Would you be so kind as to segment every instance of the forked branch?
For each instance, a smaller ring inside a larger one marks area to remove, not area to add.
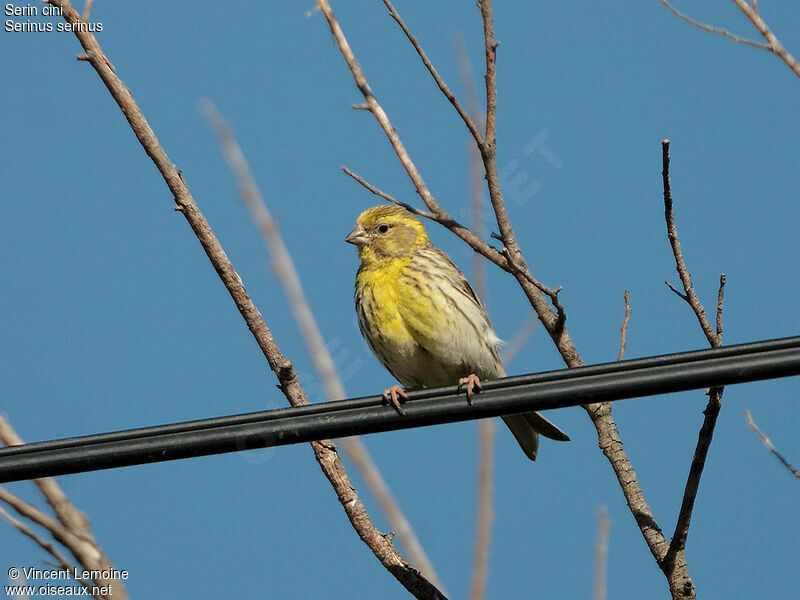
[[[751,0],[750,4],[745,0],[731,0],[747,18],[766,41],[764,44],[740,37],[724,29],[701,23],[682,13],[675,8],[666,0],[657,0],[678,18],[701,30],[728,38],[734,42],[769,51],[779,57],[793,72],[796,76],[800,78],[800,63],[782,45],[761,15],[756,0]]]

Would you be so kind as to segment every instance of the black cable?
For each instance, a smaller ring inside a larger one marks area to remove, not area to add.
[[[30,443],[20,446],[0,449],[0,460],[7,455],[17,455],[27,452],[34,452],[146,437],[173,433],[177,433],[278,419],[288,416],[312,415],[343,410],[380,406],[385,404],[380,396],[367,396],[358,398],[320,403],[299,407],[291,407],[142,428],[41,442]],[[616,362],[509,377],[483,383],[483,389],[487,390],[520,385],[524,386],[562,380],[566,378],[574,379],[591,375],[607,374],[654,367],[686,363],[707,358],[713,356],[719,358],[754,354],[762,352],[800,347],[800,336],[773,340],[729,346],[712,350],[702,350],[670,354]],[[454,387],[450,386],[408,393],[410,400],[419,400],[451,395]]]
[[[521,376],[486,382],[482,393],[474,397],[472,406],[467,404],[463,394],[454,395],[452,386],[410,393],[404,417],[384,405],[380,397],[367,397],[294,408],[290,408],[24,445],[0,450],[0,482],[79,472],[296,443],[319,439],[371,433],[576,405],[800,374],[800,337],[756,343]]]

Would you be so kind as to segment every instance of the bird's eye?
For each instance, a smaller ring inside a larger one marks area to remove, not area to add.
[[[381,224],[378,228],[379,233],[383,233],[381,234],[388,232],[389,228],[389,225],[385,224]]]

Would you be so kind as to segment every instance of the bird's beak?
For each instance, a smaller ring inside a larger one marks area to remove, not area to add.
[[[356,227],[346,236],[345,241],[355,245],[361,247],[367,244],[367,234],[364,228],[360,225],[356,225]]]

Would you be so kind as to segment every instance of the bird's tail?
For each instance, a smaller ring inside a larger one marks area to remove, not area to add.
[[[525,454],[532,460],[536,460],[539,442],[539,434],[551,439],[559,441],[569,441],[570,437],[554,424],[536,412],[507,416],[501,417],[511,431]]]

